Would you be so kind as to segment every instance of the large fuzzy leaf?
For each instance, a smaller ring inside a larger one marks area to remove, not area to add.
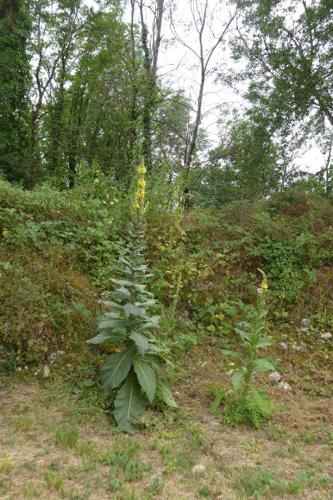
[[[106,318],[101,320],[98,325],[98,330],[117,329],[125,329],[128,325],[128,321],[125,319]]]
[[[264,372],[271,371],[275,370],[275,366],[267,359],[262,358],[260,359],[256,359],[253,364],[255,371],[260,372]]]
[[[130,303],[128,303],[124,305],[124,312],[127,318],[128,317],[131,315],[136,317],[145,318],[146,318],[146,313],[144,309],[137,306],[137,305]]]
[[[134,362],[134,370],[137,376],[140,385],[146,394],[150,404],[153,400],[155,395],[156,389],[156,377],[154,369],[150,367],[147,363],[137,358]]]
[[[244,371],[240,369],[241,370],[236,370],[232,375],[232,383],[235,389],[235,390],[239,390],[241,386],[244,379]]]
[[[134,333],[131,334],[130,337],[134,342],[136,345],[140,353],[140,354],[144,355],[147,351],[149,347],[149,345],[148,341],[144,336],[139,333],[134,332]]]
[[[131,282],[133,281],[117,279],[112,278],[111,281],[115,284],[120,286],[121,287],[131,287],[135,286],[135,283]]]
[[[87,341],[88,344],[92,344],[96,345],[105,342],[119,342],[123,341],[126,337],[127,336],[123,333],[117,332],[112,332],[108,333],[101,333],[92,338]]]
[[[106,300],[101,300],[97,302],[99,302],[109,308],[114,309],[116,311],[121,311],[123,310],[123,306],[112,301]]]
[[[259,340],[256,345],[257,348],[262,347],[264,347],[272,345],[273,341],[272,339],[268,338],[263,338]]]
[[[178,406],[173,396],[169,386],[166,382],[160,379],[158,380],[157,389],[157,394],[160,400],[161,400],[168,406],[172,408],[177,408]]]
[[[116,290],[117,291],[112,292],[112,296],[117,299],[118,298],[127,298],[131,297],[131,293],[127,288],[123,287],[120,288]]]
[[[115,419],[120,429],[129,432],[133,431],[132,425],[137,423],[144,412],[146,400],[142,394],[136,378],[131,374],[119,390],[115,399],[114,406],[114,413]]]
[[[127,376],[129,372],[131,367],[133,354],[132,349],[128,349],[109,356],[106,362],[101,371],[102,384],[106,393],[110,393],[112,389],[113,389],[119,386]]]

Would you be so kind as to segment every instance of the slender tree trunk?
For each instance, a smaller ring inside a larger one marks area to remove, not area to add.
[[[32,190],[35,186],[37,176],[39,167],[39,156],[37,152],[38,139],[38,135],[39,119],[42,103],[40,99],[31,114],[30,146],[29,149],[30,164],[28,184],[29,189]]]
[[[151,172],[152,166],[152,149],[151,126],[151,116],[153,105],[153,98],[154,86],[152,81],[151,66],[150,53],[148,43],[148,31],[143,16],[143,12],[142,1],[141,3],[140,9],[141,13],[141,38],[144,55],[145,76],[146,76],[143,92],[144,103],[143,112],[143,143],[142,148],[144,160],[148,172]]]
[[[60,73],[59,80],[59,87],[57,93],[52,119],[51,134],[50,140],[51,140],[49,156],[49,167],[52,174],[56,174],[60,172],[61,156],[60,152],[63,142],[63,115],[65,99],[65,87],[66,69],[66,65],[64,60],[62,60]]]

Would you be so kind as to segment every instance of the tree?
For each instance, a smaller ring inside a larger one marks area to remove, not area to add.
[[[226,122],[224,126],[221,144],[210,152],[208,164],[203,170],[196,188],[204,199],[205,204],[219,205],[236,200],[248,200],[265,197],[278,189],[283,173],[279,160],[279,150],[273,142],[265,122],[259,115],[236,120],[229,123],[229,128],[225,130]]]
[[[210,12],[208,6],[208,0],[201,2],[197,0],[190,0],[190,11],[192,19],[191,23],[196,35],[196,46],[189,45],[185,39],[179,34],[171,11],[171,22],[172,30],[176,40],[194,55],[199,69],[199,88],[198,93],[195,99],[194,120],[192,127],[190,127],[190,135],[184,158],[184,168],[186,173],[190,169],[197,142],[199,130],[203,115],[202,111],[204,95],[204,91],[207,79],[211,72],[211,67],[212,57],[224,39],[236,15],[236,11],[219,29],[218,34],[215,34],[212,27],[214,16],[214,11]],[[207,44],[207,32],[210,32],[212,36],[212,42]]]
[[[329,0],[233,0],[239,8],[238,27],[238,36],[234,43],[234,55],[236,59],[245,58],[248,63],[246,75],[250,80],[247,96],[253,103],[266,107],[272,121],[272,127],[277,128],[300,121],[310,124],[309,129],[313,135],[319,132],[327,122],[333,127],[333,69],[332,46],[333,20],[333,3]]]
[[[49,149],[47,153],[48,168],[51,174],[60,174],[64,175],[65,171],[64,166],[64,140],[65,124],[64,113],[65,109],[66,83],[70,78],[70,72],[71,68],[75,67],[75,56],[78,56],[79,50],[79,42],[78,37],[81,29],[83,28],[85,19],[85,9],[81,7],[82,2],[79,0],[61,0],[59,4],[57,15],[56,24],[57,35],[56,40],[58,45],[59,55],[59,63],[54,76],[53,91],[50,100],[50,134]]]
[[[26,0],[2,0],[0,7],[0,169],[10,181],[21,182],[26,182],[27,174],[28,129],[27,124],[29,117],[28,95],[30,83],[30,75],[29,60],[27,52],[27,42],[30,31],[30,20]]]
[[[158,60],[162,36],[162,25],[164,10],[164,0],[155,0],[153,6],[149,6],[149,10],[153,12],[153,19],[150,40],[149,39],[149,33],[145,19],[145,12],[146,8],[143,0],[139,0],[139,4],[141,27],[141,39],[143,51],[143,57],[145,73],[144,83],[142,88],[143,98],[143,139],[142,150],[145,163],[149,173],[152,169],[152,115],[156,107],[157,89],[157,72]]]

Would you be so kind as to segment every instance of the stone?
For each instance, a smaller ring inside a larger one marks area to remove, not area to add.
[[[323,340],[328,340],[332,339],[332,333],[328,332],[326,332],[322,334],[320,338]]]
[[[279,344],[281,348],[282,349],[286,351],[288,350],[288,345],[284,342],[280,342]]]
[[[303,318],[301,322],[301,325],[300,330],[304,332],[308,332],[309,330],[310,322],[308,318]]]
[[[278,382],[280,381],[282,377],[281,377],[280,373],[276,372],[278,371],[274,371],[270,373],[269,378],[271,380],[274,382]]]
[[[291,386],[286,382],[285,381],[281,381],[278,386],[281,389],[287,392],[292,390]]]
[[[202,464],[196,464],[192,469],[192,473],[200,475],[204,474],[206,470],[206,466]]]

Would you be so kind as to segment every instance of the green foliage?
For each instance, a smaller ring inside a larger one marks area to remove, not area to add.
[[[266,336],[266,324],[265,319],[267,315],[267,311],[265,305],[266,286],[267,286],[265,274],[263,279],[262,288],[258,289],[259,296],[257,308],[248,312],[248,318],[244,321],[235,329],[240,339],[243,350],[242,354],[241,352],[223,349],[223,355],[232,360],[231,366],[233,366],[231,380],[235,394],[228,398],[228,394],[224,392],[220,392],[213,403],[212,408],[216,411],[221,403],[225,403],[223,408],[222,419],[225,423],[233,424],[238,423],[249,423],[258,428],[263,420],[267,420],[270,416],[272,411],[269,400],[263,391],[259,391],[253,387],[253,376],[258,373],[274,370],[275,368],[271,361],[259,355],[261,349],[268,347],[272,344],[272,339]]]
[[[284,492],[285,488],[284,484],[271,470],[251,467],[243,467],[239,473],[234,483],[236,489],[250,497],[261,498],[263,494],[280,494]]]
[[[235,59],[245,58],[248,64],[246,73],[251,80],[247,94],[248,98],[256,105],[260,105],[270,119],[272,130],[281,129],[286,136],[296,131],[298,135],[322,133],[325,126],[325,118],[332,126],[333,122],[332,109],[332,81],[328,76],[332,70],[331,40],[332,22],[332,8],[330,2],[322,1],[308,4],[295,1],[288,3],[281,1],[251,1],[235,0],[235,4],[241,7],[241,23],[239,31],[242,35],[233,44]],[[296,128],[296,123],[301,123],[301,129]]]
[[[161,217],[149,224],[148,231],[150,259],[155,263],[154,271],[156,279],[152,285],[156,295],[165,305],[173,304],[171,299],[177,290],[177,312],[185,312],[184,322],[191,332],[195,332],[193,321],[204,335],[212,330],[226,336],[230,333],[235,322],[239,321],[244,313],[244,304],[253,304],[257,298],[253,283],[257,266],[268,270],[270,285],[268,296],[269,305],[269,318],[276,326],[285,325],[291,320],[299,325],[303,317],[311,317],[321,331],[331,331],[332,306],[327,292],[332,274],[332,240],[330,228],[333,222],[333,211],[330,203],[314,195],[310,197],[298,190],[273,195],[269,200],[253,204],[237,203],[226,206],[223,210],[195,210],[181,221],[181,232],[175,227],[173,218]],[[182,335],[181,320],[178,314],[175,321],[169,321],[170,338]]]
[[[79,437],[79,433],[78,429],[74,427],[70,427],[67,425],[61,425],[55,430],[54,435],[54,440],[56,444],[66,447],[73,448],[76,446]]]
[[[96,345],[103,343],[114,345],[122,349],[108,357],[101,371],[102,384],[106,395],[110,395],[114,389],[119,388],[114,401],[114,417],[120,429],[131,432],[143,413],[147,402],[152,403],[156,397],[169,406],[176,406],[175,402],[163,376],[162,366],[164,354],[155,332],[159,324],[159,316],[149,313],[156,303],[152,293],[146,291],[146,284],[151,275],[145,262],[144,253],[145,247],[144,238],[145,234],[144,228],[140,228],[140,221],[136,221],[136,225],[129,226],[127,244],[119,258],[118,271],[125,279],[110,279],[116,287],[115,291],[106,293],[108,299],[102,301],[106,312],[99,318],[98,329],[100,333],[87,342]]]
[[[29,58],[27,47],[31,25],[28,9],[29,3],[25,0],[2,0],[0,7],[0,170],[8,180],[18,182],[25,182],[27,178],[28,128],[29,112],[28,95],[30,84],[30,75]]]
[[[49,358],[57,351],[74,352],[80,340],[90,335],[94,322],[96,306],[96,286],[102,287],[108,280],[110,269],[115,263],[121,241],[117,227],[120,217],[126,216],[117,203],[107,205],[82,186],[69,192],[59,192],[48,186],[29,192],[2,181],[0,185],[0,298],[2,306],[0,312],[0,368],[11,369],[30,362],[49,362]]]
[[[276,473],[269,469],[265,469],[258,467],[249,467],[247,466],[240,469],[234,482],[234,487],[240,492],[251,498],[264,498],[268,495],[280,496],[284,494],[294,495],[298,493],[308,486],[322,487],[331,481],[328,477],[317,477],[313,471],[305,470],[299,471],[296,478],[289,482],[284,481],[277,476]]]
[[[195,192],[195,203],[201,206],[216,207],[239,200],[259,199],[276,191],[281,181],[283,172],[279,160],[279,151],[277,146],[274,142],[263,117],[258,115],[240,120],[234,117],[228,125],[224,125],[222,143],[209,153],[209,162],[203,172],[201,168],[196,171],[196,176],[192,175],[193,179],[193,188]]]

